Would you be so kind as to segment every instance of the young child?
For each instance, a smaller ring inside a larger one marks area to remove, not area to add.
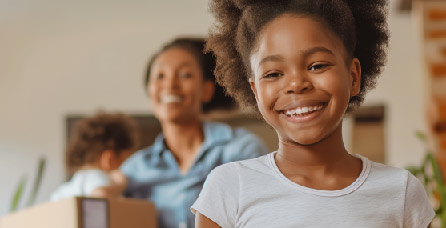
[[[434,216],[422,184],[407,171],[373,162],[362,156],[349,154],[344,147],[341,129],[344,116],[362,102],[367,91],[372,88],[385,63],[388,34],[386,19],[386,0],[249,0],[213,0],[210,8],[218,20],[207,46],[217,57],[216,71],[219,82],[244,106],[257,107],[263,117],[276,131],[280,139],[279,150],[258,158],[225,164],[213,170],[207,179],[198,199],[191,208],[196,215],[196,227],[377,227],[427,228]]]
[[[136,136],[136,128],[132,119],[121,114],[111,114],[99,113],[92,117],[83,119],[76,123],[73,130],[73,134],[69,142],[66,159],[67,167],[73,168],[76,171],[70,181],[62,185],[49,197],[53,201],[64,198],[77,196],[100,197],[120,197],[126,186],[126,179],[124,175],[117,170],[124,160],[132,154],[137,149]]]

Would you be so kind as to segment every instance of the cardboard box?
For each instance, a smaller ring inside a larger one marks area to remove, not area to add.
[[[70,198],[54,202],[45,203],[10,214],[0,219],[0,228],[98,228],[153,228],[157,227],[157,218],[154,204],[144,200],[130,199],[118,198],[120,199],[105,199],[76,197],[78,198]]]

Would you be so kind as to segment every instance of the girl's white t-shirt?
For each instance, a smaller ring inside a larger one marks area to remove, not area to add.
[[[344,228],[348,227],[363,228],[398,228],[427,228],[435,214],[429,202],[425,191],[420,181],[406,170],[396,168],[373,162],[364,157],[357,155],[362,160],[363,166],[362,172],[355,182],[343,189],[334,191],[326,190],[316,190],[296,184],[285,177],[275,164],[274,152],[258,158],[224,164],[214,169],[209,175],[197,200],[192,206],[192,212],[197,211],[212,220],[223,228],[242,227],[251,228],[266,227],[270,228],[279,227]]]

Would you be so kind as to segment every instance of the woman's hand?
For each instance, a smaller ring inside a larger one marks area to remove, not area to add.
[[[109,173],[109,175],[110,179],[113,186],[121,186],[124,190],[127,184],[127,179],[125,175],[119,170],[114,170]]]

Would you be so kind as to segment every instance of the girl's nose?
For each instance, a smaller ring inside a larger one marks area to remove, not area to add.
[[[304,93],[313,89],[313,85],[311,81],[306,77],[302,75],[290,75],[288,76],[289,80],[284,80],[284,85],[283,89],[284,93],[293,93],[297,94]]]

